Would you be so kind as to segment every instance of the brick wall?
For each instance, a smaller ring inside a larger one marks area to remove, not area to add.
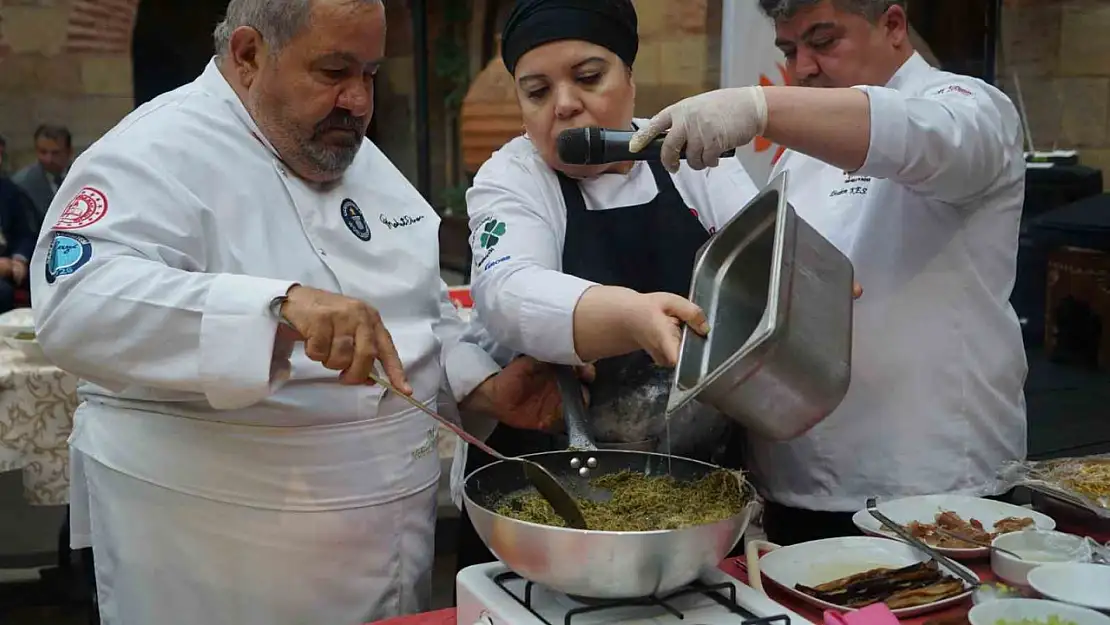
[[[0,7],[0,40],[7,46],[6,54],[0,53],[0,132],[8,138],[11,158],[6,165],[13,169],[33,160],[31,133],[39,123],[63,123],[73,131],[75,147],[80,151],[98,138],[132,109],[130,38],[137,0],[2,0]]]
[[[1110,176],[1110,35],[1110,0],[1004,0],[998,70],[1000,86],[1017,101],[1017,82],[1021,89],[1035,145],[1039,149],[1078,148],[1083,163],[1102,169],[1105,175]]]
[[[636,115],[645,117],[650,116],[678,100],[718,86],[719,81],[720,9],[721,0],[634,0],[639,20],[640,46],[634,69],[637,91]]]

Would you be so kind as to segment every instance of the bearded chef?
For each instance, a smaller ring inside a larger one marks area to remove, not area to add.
[[[394,386],[430,407],[453,408],[519,424],[523,415],[534,415],[538,427],[560,409],[552,374],[529,359],[516,359],[502,371],[476,344],[459,342],[463,331],[439,275],[438,216],[365,135],[372,112],[373,79],[384,55],[385,13],[380,0],[234,0],[216,31],[217,55],[196,81],[156,99],[129,115],[76,161],[51,210],[32,265],[37,338],[52,361],[84,379],[71,443],[73,544],[93,547],[101,620],[107,625],[210,625],[355,624],[428,609],[438,477],[437,424],[397,395],[366,381],[377,361]]]
[[[749,87],[719,90],[683,100],[659,113],[633,140],[635,149],[668,128],[663,160],[670,170],[679,171],[678,151],[685,147],[689,169],[718,165],[719,154],[761,136],[789,148],[775,168],[789,173],[788,198],[799,214],[850,257],[867,292],[855,308],[852,382],[844,401],[829,418],[800,439],[782,443],[752,440],[747,459],[769,502],[763,519],[770,540],[780,545],[856,532],[849,518],[871,496],[886,498],[937,493],[996,494],[996,471],[1004,462],[1022,459],[1027,451],[1023,385],[1027,368],[1018,320],[1008,301],[1014,279],[1025,170],[1018,114],[1006,95],[979,80],[933,69],[910,46],[904,0],[759,0],[763,11],[774,20],[777,38],[796,87]]]

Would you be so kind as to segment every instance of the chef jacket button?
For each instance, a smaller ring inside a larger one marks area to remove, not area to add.
[[[321,256],[325,256],[327,255],[324,249],[318,249],[318,251]]]

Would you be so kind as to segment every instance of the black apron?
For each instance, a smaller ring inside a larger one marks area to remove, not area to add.
[[[667,171],[657,162],[648,162],[659,193],[647,204],[594,211],[587,210],[578,182],[557,173],[566,209],[566,229],[562,258],[563,272],[604,285],[626,287],[642,293],[668,292],[688,297],[695,255],[710,236],[693,210],[686,206]],[[641,351],[596,362],[596,379],[590,386],[591,424],[598,443],[637,442],[650,439],[658,442],[657,449],[669,448],[674,454],[739,469],[743,438],[743,429],[726,417],[691,413],[685,420],[691,427],[677,427],[672,419],[670,442],[661,427],[668,395],[671,370],[655,366],[647,352]],[[487,442],[494,449],[509,456],[566,449],[566,438],[498,424]],[[460,525],[458,552],[458,569],[496,559],[479,539],[463,509]],[[467,449],[466,475],[493,461],[491,457],[473,447]],[[646,414],[658,415],[649,422],[641,418]]]

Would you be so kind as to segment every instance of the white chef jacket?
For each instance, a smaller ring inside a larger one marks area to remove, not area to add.
[[[562,272],[562,257],[566,223],[566,209],[556,173],[543,161],[529,139],[519,136],[505,145],[483,164],[466,196],[474,260],[471,289],[477,311],[493,341],[507,349],[525,353],[541,361],[563,364],[583,364],[573,346],[573,311],[581,294],[595,283]],[[686,168],[671,176],[680,195],[710,233],[726,224],[759,191],[738,160],[729,158],[715,168],[697,171]],[[637,161],[627,175],[607,174],[579,182],[587,210],[603,210],[645,204],[659,193],[648,164]],[[490,233],[497,238],[491,245]]]
[[[196,81],[138,108],[77,159],[51,207],[32,262],[31,277],[38,340],[53,363],[83,378],[71,448],[109,469],[177,493],[263,510],[317,512],[383,505],[424,491],[438,481],[437,424],[401,399],[375,386],[343,386],[336,373],[306,358],[302,344],[277,344],[270,302],[296,283],[363,299],[376,307],[393,338],[417,400],[448,410],[498,367],[474,342],[459,341],[465,329],[448,297],[439,272],[438,215],[368,139],[343,178],[333,185],[313,185],[293,175],[280,160],[213,62]]]
[[[855,306],[851,383],[845,399],[830,417],[800,439],[782,443],[753,441],[748,459],[770,499],[789,506],[818,510],[849,511],[861,508],[868,496],[893,497],[938,493],[990,494],[996,491],[995,473],[1003,462],[1025,458],[1026,428],[1023,386],[1027,368],[1019,322],[1008,301],[1014,281],[1025,173],[1019,117],[1006,95],[979,80],[934,69],[915,53],[884,87],[860,87],[870,97],[871,143],[866,161],[857,172],[847,173],[803,154],[787,151],[773,172],[789,171],[787,197],[799,214],[850,258],[865,292]]]

